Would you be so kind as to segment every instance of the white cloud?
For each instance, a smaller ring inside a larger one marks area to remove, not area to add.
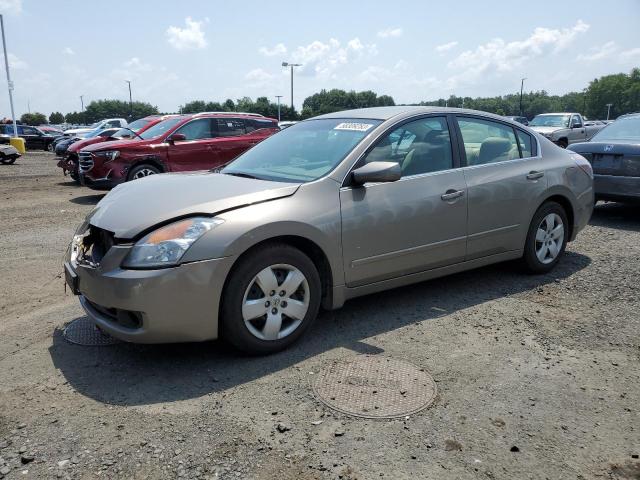
[[[263,55],[270,57],[274,56],[283,55],[287,53],[287,49],[285,45],[283,43],[279,43],[270,49],[268,47],[264,47],[264,46],[259,49],[259,52]]]
[[[271,81],[276,77],[272,74],[260,68],[257,68],[252,70],[245,75],[245,80],[247,80],[250,84],[255,85],[262,85]]]
[[[0,13],[19,14],[22,12],[22,0],[0,0]]]
[[[561,29],[551,29],[540,27],[536,28],[528,38],[522,40],[507,42],[500,38],[493,39],[485,44],[479,46],[474,50],[465,51],[447,64],[449,68],[457,70],[457,74],[450,78],[453,87],[460,81],[472,81],[488,73],[501,74],[521,67],[534,58],[549,53],[556,53],[567,47],[578,35],[584,33],[589,29],[589,25],[580,20],[573,27]]]
[[[436,52],[443,54],[444,53],[452,49],[458,45],[458,41],[453,41],[443,44],[439,45],[435,47]]]
[[[29,68],[27,63],[12,53],[8,53],[8,61],[10,69],[15,70],[24,70]],[[0,59],[4,64],[4,55],[0,54]]]
[[[623,61],[631,61],[635,60],[640,59],[640,48],[632,48],[634,49],[627,50],[620,53],[619,56]]]
[[[375,44],[363,44],[358,37],[348,41],[344,47],[339,40],[331,38],[326,44],[317,40],[306,46],[299,46],[293,51],[291,56],[294,62],[303,64],[298,71],[303,75],[312,76],[318,76],[326,78],[332,78],[338,68],[345,65],[354,60],[366,55],[372,56],[377,55],[377,48]]]
[[[169,44],[173,47],[178,50],[202,49],[207,46],[207,42],[202,26],[209,20],[199,21],[195,21],[190,16],[185,19],[186,28],[182,28],[174,26],[169,27],[166,32]]]
[[[604,59],[617,52],[618,48],[614,41],[610,41],[603,44],[603,45],[591,48],[588,53],[579,54],[576,59],[580,61],[592,62]]]
[[[399,27],[395,28],[391,27],[382,30],[377,33],[377,36],[381,38],[385,38],[398,37],[402,36],[403,32],[403,29]]]
[[[75,55],[75,51],[70,47],[65,47],[62,52],[63,54],[72,56]]]

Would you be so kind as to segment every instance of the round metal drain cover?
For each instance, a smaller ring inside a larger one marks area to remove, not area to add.
[[[359,355],[354,357],[336,360],[324,366],[312,380],[312,388],[319,400],[329,407],[342,413],[365,418],[394,418],[413,414],[427,407],[434,401],[437,390],[434,380],[427,372],[409,363],[384,356]]]
[[[68,324],[63,331],[63,335],[66,340],[71,343],[86,346],[103,346],[112,345],[120,342],[121,341],[104,333],[97,328],[87,317],[77,319]]]

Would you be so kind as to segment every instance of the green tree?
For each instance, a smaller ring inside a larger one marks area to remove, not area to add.
[[[49,117],[49,123],[54,124],[60,124],[64,123],[65,119],[64,115],[62,113],[58,112],[53,112]]]
[[[306,118],[327,113],[348,109],[373,107],[378,106],[395,105],[392,97],[385,95],[378,97],[376,93],[371,91],[364,91],[360,92],[350,91],[349,92],[339,89],[323,90],[306,98],[303,103],[302,118]]]
[[[26,113],[21,116],[20,121],[23,124],[35,126],[42,125],[47,123],[47,118],[44,114],[37,112],[32,113]]]
[[[84,118],[85,122],[90,123],[96,122],[106,118],[126,118],[130,121],[150,115],[158,114],[158,108],[146,102],[133,102],[130,108],[129,102],[118,100],[105,100],[92,101],[86,108],[84,114]]]

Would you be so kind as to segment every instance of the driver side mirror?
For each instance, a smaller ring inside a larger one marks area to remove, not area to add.
[[[168,142],[172,144],[177,141],[182,141],[186,140],[186,136],[183,134],[177,133],[175,133],[167,138]]]
[[[352,173],[353,182],[357,185],[363,185],[370,182],[393,182],[398,180],[402,177],[402,172],[399,163],[395,162],[378,161],[374,161],[356,169]]]

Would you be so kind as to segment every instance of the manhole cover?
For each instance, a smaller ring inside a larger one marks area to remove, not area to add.
[[[435,398],[437,390],[434,380],[428,373],[409,363],[382,356],[359,355],[345,359],[336,360],[324,366],[312,380],[312,388],[318,399],[331,408],[346,414],[367,418],[394,418],[413,414],[429,406]]]
[[[66,326],[63,332],[64,338],[69,342],[75,344],[87,346],[103,346],[115,344],[120,342],[119,340],[100,331],[87,317],[74,320]]]

